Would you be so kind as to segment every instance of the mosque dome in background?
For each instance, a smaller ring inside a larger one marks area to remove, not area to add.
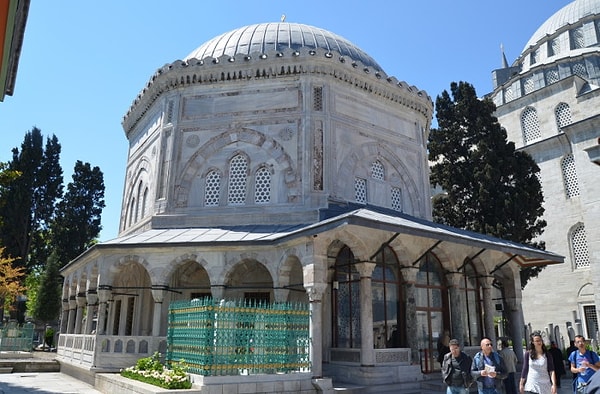
[[[585,18],[596,14],[600,14],[600,1],[596,0],[576,0],[558,11],[543,23],[531,37],[525,46],[526,49],[534,45],[548,36],[551,36],[570,25],[572,25]]]
[[[264,23],[245,26],[220,35],[208,41],[190,53],[184,60],[196,59],[201,60],[208,58],[219,58],[225,55],[232,57],[239,54],[250,56],[254,54],[266,56],[280,54],[287,49],[296,50],[307,48],[314,50],[323,49],[325,53],[336,52],[340,55],[361,62],[364,66],[371,67],[376,71],[384,71],[375,60],[348,40],[324,29],[303,24],[282,22],[275,23]]]

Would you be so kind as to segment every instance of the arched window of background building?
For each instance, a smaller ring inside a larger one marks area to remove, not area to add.
[[[146,216],[147,210],[146,211],[148,201],[149,191],[148,187],[145,187],[144,191],[142,195],[141,212],[141,216],[139,217],[143,218]]]
[[[229,169],[228,205],[243,205],[246,201],[247,179],[248,160],[242,155],[237,155],[231,159]]]
[[[542,137],[540,129],[537,112],[533,107],[527,107],[523,112],[521,116],[521,124],[523,135],[524,143],[527,144]]]
[[[588,268],[590,267],[590,263],[588,245],[586,231],[583,223],[578,223],[572,230],[570,234],[569,245],[570,245],[571,253],[575,269]]]
[[[587,78],[588,76],[587,69],[584,62],[582,60],[581,62],[577,62],[572,65],[572,73],[573,75],[577,75],[583,78]]]
[[[480,286],[477,274],[471,261],[465,262],[463,280],[461,283],[460,291],[464,293],[465,304],[458,313],[462,313],[462,321],[465,322],[467,331],[464,337],[468,345],[474,346],[478,345],[483,334],[481,317],[482,317],[481,309],[482,301],[480,294]]]
[[[559,37],[555,37],[549,42],[548,47],[548,57],[554,56],[560,54],[560,42]]]
[[[558,71],[556,68],[552,68],[545,71],[546,84],[549,85],[553,83],[557,82],[561,79],[560,78]]]
[[[212,170],[206,175],[205,184],[205,190],[204,205],[208,207],[209,206],[219,206],[220,198],[220,191],[221,177],[220,173],[216,170]]]
[[[137,222],[140,218],[140,205],[142,197],[142,187],[143,185],[141,180],[138,185],[137,191],[136,195],[137,195],[135,210],[135,214],[134,221]]]
[[[555,115],[558,128],[559,132],[562,132],[562,128],[572,123],[571,113],[569,105],[567,103],[561,102],[556,106],[555,111]]]
[[[567,198],[571,198],[580,195],[577,174],[575,166],[575,162],[572,154],[565,155],[561,161],[561,167],[565,192]]]
[[[333,298],[332,296],[334,316],[333,315],[334,326],[333,347],[346,348],[360,348],[361,341],[360,320],[360,296],[359,292],[360,282],[360,276],[355,267],[354,255],[348,246],[344,246],[337,255],[334,266],[333,285]]]
[[[391,208],[394,210],[398,211],[402,211],[402,190],[398,187],[392,187],[391,192]]]
[[[355,177],[354,183],[355,197],[355,201],[358,203],[366,204],[367,200],[367,184],[365,179],[357,177]]]
[[[523,90],[524,94],[528,94],[534,91],[535,87],[533,74],[532,76],[531,74],[530,76],[523,78]]]
[[[254,199],[256,204],[265,204],[270,202],[271,188],[271,173],[268,168],[264,167],[260,167],[256,172],[255,177],[255,197]]]
[[[584,27],[580,26],[579,27],[571,29],[570,32],[570,41],[571,49],[575,49],[584,48],[585,44],[583,28]]]
[[[385,173],[384,168],[380,161],[378,160],[377,160],[372,163],[371,170],[372,178],[377,180],[384,181],[385,177]]]
[[[405,331],[405,327],[403,323],[403,315],[401,310],[400,293],[400,285],[398,267],[399,266],[397,258],[393,250],[389,247],[385,247],[375,256],[376,266],[372,275],[373,317],[374,344],[375,348],[394,348],[401,347],[404,343],[403,339]]]
[[[436,365],[433,361],[437,359],[437,343],[445,328],[449,330],[449,317],[445,311],[448,311],[447,289],[442,279],[442,268],[438,259],[431,253],[427,253],[420,261],[419,269],[415,286],[416,302],[417,345],[422,354],[421,356],[427,358],[430,365]]]

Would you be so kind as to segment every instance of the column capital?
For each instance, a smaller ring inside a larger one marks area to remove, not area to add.
[[[448,284],[452,287],[459,287],[464,277],[464,273],[460,272],[448,272],[445,274]]]
[[[415,283],[417,279],[417,275],[419,271],[419,268],[414,266],[404,266],[399,268],[403,276],[404,281],[407,282],[411,283]]]
[[[86,292],[86,299],[87,305],[95,305],[98,301],[98,295],[95,289],[91,289]]]
[[[164,285],[152,285],[151,293],[152,293],[153,298],[156,303],[162,303],[164,299],[165,295],[168,290],[168,286]]]
[[[97,294],[99,299],[99,302],[104,303],[108,302],[112,297],[112,287],[108,285],[100,285],[97,290]]]
[[[87,297],[85,293],[78,293],[75,300],[77,308],[78,307],[83,307],[86,305]]]
[[[482,288],[487,289],[491,288],[493,284],[494,278],[494,277],[490,275],[491,276],[484,276],[480,277],[480,283]]]
[[[355,266],[361,277],[362,278],[370,278],[376,266],[376,262],[370,262],[366,261],[364,262],[360,262],[355,264]]]
[[[327,288],[327,284],[325,283],[313,283],[308,285],[304,285],[305,288],[309,298],[310,303],[311,302],[319,302],[321,301],[325,291]]]

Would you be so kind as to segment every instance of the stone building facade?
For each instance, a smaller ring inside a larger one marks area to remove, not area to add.
[[[588,338],[596,338],[598,313],[597,308],[600,303],[600,200],[599,167],[593,162],[598,160],[598,148],[600,131],[600,0],[576,0],[558,11],[542,24],[529,40],[519,58],[513,63],[493,72],[495,88],[490,96],[497,105],[497,117],[516,147],[530,153],[540,168],[540,175],[545,201],[544,205],[547,227],[540,240],[545,242],[546,248],[567,257],[565,264],[548,267],[526,286],[523,293],[523,309],[526,323],[534,329],[559,327],[561,344],[569,345],[568,327]]]
[[[306,379],[327,379],[372,387],[384,383],[398,388],[418,385],[424,374],[436,369],[437,341],[445,329],[467,346],[478,346],[481,335],[495,337],[495,293],[501,292],[515,342],[521,344],[523,327],[519,267],[531,264],[551,264],[563,261],[560,255],[432,223],[426,144],[434,106],[425,92],[386,74],[373,58],[340,36],[312,26],[282,22],[247,26],[209,40],[189,55],[157,70],[122,120],[129,146],[119,237],[94,246],[64,268],[63,315],[58,355],[66,370],[94,372],[115,370],[132,364],[140,355],[165,348],[168,306],[173,300],[203,297],[311,303],[311,372]]]

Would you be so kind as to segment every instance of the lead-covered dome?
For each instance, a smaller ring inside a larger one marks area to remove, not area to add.
[[[532,46],[533,46],[541,40],[548,36],[551,36],[565,26],[574,24],[586,17],[596,14],[600,14],[600,1],[596,0],[576,0],[558,11],[543,23],[531,37],[525,46],[524,50]]]
[[[366,66],[371,67],[377,71],[383,71],[377,62],[366,53],[346,39],[340,36],[323,29],[304,24],[281,22],[276,23],[268,23],[254,24],[236,29],[218,36],[208,41],[190,53],[184,60],[195,58],[201,60],[209,57],[218,58],[224,55],[233,57],[237,54],[251,55],[256,54],[268,55],[284,51],[286,49],[298,50],[302,48],[323,49],[328,52],[337,52],[341,55],[361,62]]]

